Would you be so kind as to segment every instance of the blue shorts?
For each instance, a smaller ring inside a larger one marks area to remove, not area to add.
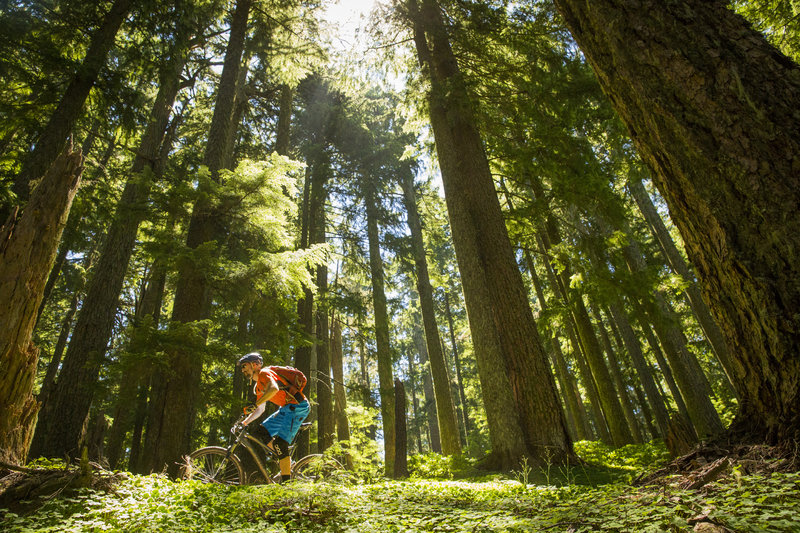
[[[279,437],[291,445],[301,425],[308,415],[310,410],[309,401],[304,401],[298,404],[288,404],[281,407],[261,424],[269,433],[273,437]]]

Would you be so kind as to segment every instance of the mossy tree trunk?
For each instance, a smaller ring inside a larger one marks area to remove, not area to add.
[[[540,464],[548,457],[557,462],[572,460],[572,446],[557,396],[555,384],[536,327],[505,224],[486,155],[473,113],[469,95],[450,44],[440,7],[435,0],[409,0],[406,5],[414,32],[414,41],[424,73],[431,85],[428,101],[456,254],[462,281],[489,427],[493,465],[503,469],[515,468],[525,455]],[[507,397],[511,402],[497,402],[499,397]]]
[[[389,323],[385,290],[383,263],[381,258],[378,221],[378,199],[374,183],[365,183],[364,197],[366,209],[370,272],[375,329],[381,411],[384,439],[384,445],[386,476],[394,477],[396,443],[395,430],[395,397],[389,329]]]
[[[156,411],[148,424],[148,437],[153,439],[153,468],[160,471],[165,465],[170,475],[177,475],[182,456],[189,452],[197,398],[199,393],[203,364],[202,349],[188,345],[172,349],[169,354],[169,371],[161,380]],[[230,128],[235,127],[232,123],[233,107],[252,0],[237,0],[231,19],[230,34],[219,84],[203,162],[208,167],[211,181],[217,181],[219,172],[230,159],[226,151]],[[173,306],[172,323],[178,325],[186,325],[210,318],[212,297],[209,277],[200,263],[188,258],[180,264]],[[206,195],[202,195],[195,203],[188,228],[186,246],[193,251],[219,238],[219,214]]]
[[[149,121],[139,146],[115,214],[89,282],[52,396],[48,400],[49,405],[37,424],[38,455],[49,457],[79,457],[79,446],[83,436],[82,428],[90,409],[116,316],[119,297],[135,245],[139,226],[146,214],[146,206],[154,174],[153,169],[169,123],[170,114],[179,89],[180,77],[188,52],[189,29],[177,29],[177,42],[169,59],[163,67],[159,81],[159,91],[154,102]]]
[[[433,292],[429,276],[421,223],[416,201],[412,174],[409,170],[400,178],[411,237],[416,276],[416,283],[419,296],[428,356],[434,388],[436,409],[442,453],[446,455],[458,454],[461,450],[456,411],[451,392],[449,375],[440,337],[434,309]]]
[[[0,230],[0,307],[3,311],[3,318],[0,322],[0,425],[0,460],[10,463],[25,464],[36,421],[39,405],[32,393],[37,370],[38,350],[31,339],[46,281],[57,252],[58,243],[65,225],[73,199],[78,187],[83,169],[83,158],[79,149],[74,152],[69,145],[44,175],[32,194],[25,210],[18,220],[10,219]]]
[[[800,68],[774,48],[722,0],[682,1],[554,0],[568,26],[628,129],[668,206],[686,246],[687,255],[696,270],[703,294],[731,350],[732,378],[741,398],[737,428],[768,441],[794,442],[800,434],[800,296],[800,209]]]

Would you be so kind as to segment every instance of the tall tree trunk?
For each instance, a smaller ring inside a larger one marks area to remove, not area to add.
[[[421,454],[423,453],[422,434],[421,427],[424,425],[419,421],[420,411],[419,403],[416,391],[418,380],[417,366],[413,356],[416,351],[413,347],[407,352],[408,370],[409,377],[408,382],[408,387],[411,393],[412,424],[414,435],[416,439],[416,452]],[[413,454],[413,445],[411,451]]]
[[[568,416],[572,417],[575,440],[586,440],[592,437],[591,432],[577,385],[567,366],[562,352],[558,335],[553,334],[549,340],[552,348],[551,357],[561,389]],[[546,311],[548,307],[541,281],[535,270],[535,266],[530,253],[525,249],[524,254],[531,278],[542,312]]]
[[[576,332],[575,315],[570,312],[565,317],[565,328],[571,345],[574,358],[577,365],[581,380],[588,397],[590,406],[594,416],[596,433],[601,440],[609,444],[613,443],[605,418],[599,393],[590,369],[583,354],[584,348],[580,341]],[[550,284],[567,309],[569,309],[569,301],[562,283],[557,276],[550,260],[545,232],[541,230],[538,244],[544,263],[545,270]]]
[[[675,380],[688,409],[689,418],[701,439],[717,435],[723,431],[722,423],[710,398],[713,393],[703,371],[694,355],[688,351],[686,338],[679,326],[677,317],[660,291],[656,291],[651,295],[652,301],[642,303],[644,311],[649,317],[664,350]],[[645,261],[634,240],[624,250],[627,265],[634,274],[645,269]]]
[[[38,451],[40,455],[48,457],[78,456],[84,421],[88,415],[116,315],[119,297],[136,241],[139,225],[144,218],[153,176],[153,166],[158,156],[169,122],[170,113],[179,88],[180,74],[185,64],[189,38],[188,29],[178,30],[177,42],[160,76],[160,86],[145,133],[142,138],[125,187],[88,286],[86,295],[74,328],[57,384],[49,401],[50,406],[39,420],[36,433],[42,432],[44,439]]]
[[[436,411],[436,403],[428,356],[427,345],[423,333],[416,324],[412,332],[412,338],[415,346],[420,357],[420,364],[423,368],[422,373],[423,393],[425,398],[424,411],[427,422],[430,450],[436,453],[442,453],[438,419]]]
[[[316,348],[317,360],[317,370],[316,375],[318,411],[318,450],[321,454],[334,443],[335,431],[334,396],[331,380],[330,340],[329,329],[329,319],[326,306],[321,301],[317,311],[317,333],[318,343]],[[317,283],[327,285],[327,279],[319,275]],[[327,273],[327,268],[318,267],[318,271],[324,269]]]
[[[428,101],[456,254],[463,285],[489,427],[493,466],[508,469],[516,467],[522,457],[527,456],[539,464],[547,461],[545,453],[558,463],[573,459],[572,446],[557,396],[555,384],[532,315],[519,269],[516,263],[483,145],[472,111],[468,92],[449,42],[440,7],[435,0],[423,0],[421,13],[415,0],[409,0],[418,56],[431,85]],[[497,402],[496,398],[509,396],[511,403]]]
[[[449,298],[449,293],[445,291],[444,296],[444,300],[445,311],[452,348],[453,357],[456,370],[456,376],[460,401],[461,415],[464,425],[464,442],[469,443],[469,435],[472,429],[472,422],[470,418],[466,395],[462,375],[459,351],[456,340],[454,324]]]
[[[27,207],[19,220],[10,220],[9,224],[0,228],[0,307],[4,314],[0,327],[0,414],[0,460],[18,464],[25,463],[38,412],[39,405],[32,393],[38,360],[38,348],[33,345],[31,338],[48,273],[51,269],[72,202],[81,178],[83,158],[79,149],[73,152],[69,145],[64,153],[56,159],[33,192]]]
[[[384,287],[384,275],[380,249],[378,221],[378,199],[374,183],[365,183],[365,198],[367,221],[367,230],[369,249],[369,259],[371,280],[377,355],[381,412],[384,435],[384,446],[386,474],[389,478],[394,476],[396,442],[395,433],[395,400],[387,305]]]
[[[281,88],[280,106],[278,120],[275,144],[274,150],[281,155],[288,155],[290,144],[290,136],[291,120],[293,108],[294,91],[289,85],[283,84]]]
[[[351,437],[349,423],[346,412],[347,406],[347,401],[344,380],[342,329],[340,320],[334,319],[332,322],[331,345],[331,362],[334,387],[334,391],[336,426],[336,434],[338,443],[349,443]],[[350,453],[345,453],[345,461],[348,469],[353,469],[353,463]]]
[[[714,353],[717,357],[734,392],[735,388],[733,384],[733,368],[728,348],[720,328],[714,320],[706,303],[702,298],[700,289],[678,249],[661,217],[658,213],[640,178],[630,175],[628,183],[628,187],[635,201],[657,241],[668,263],[673,271],[684,279],[687,284],[685,290],[688,301]]]
[[[155,447],[154,466],[160,470],[164,465],[171,476],[177,474],[182,456],[190,451],[192,430],[203,365],[202,351],[188,348],[173,348],[168,354],[170,372],[163,377],[163,395],[156,406],[157,414],[152,426],[148,423],[148,433],[153,433]],[[229,157],[225,150],[230,129],[237,82],[247,30],[247,23],[252,0],[238,0],[231,20],[230,35],[226,51],[203,161],[209,170],[212,183],[218,181],[219,172]],[[200,265],[186,260],[179,268],[172,317],[173,324],[188,324],[209,318],[211,310],[210,281]],[[187,234],[187,247],[192,250],[217,238],[219,214],[206,195],[202,195],[195,203]]]
[[[407,213],[417,278],[416,283],[419,296],[428,355],[433,379],[436,407],[441,442],[442,454],[447,455],[457,454],[461,452],[459,433],[456,412],[450,388],[450,382],[435,315],[432,286],[430,282],[420,219],[417,206],[412,174],[409,170],[400,179]]]
[[[643,440],[641,429],[634,414],[633,405],[628,389],[623,376],[619,360],[613,347],[601,314],[594,308],[593,313],[595,316],[598,330],[608,359],[609,367],[615,383],[626,420],[630,428],[633,437],[634,443],[641,444]]]
[[[691,418],[687,407],[679,387],[675,381],[672,371],[664,356],[661,346],[653,333],[644,311],[638,303],[633,302],[639,316],[639,322],[646,340],[649,345],[663,376],[678,411],[683,418],[691,425]],[[662,397],[666,397],[662,387],[661,389]],[[692,425],[692,431],[694,431],[694,426]]]
[[[83,112],[84,104],[102,69],[105,65],[108,54],[114,44],[118,32],[135,0],[116,0],[92,36],[90,44],[83,61],[67,87],[59,103],[36,141],[33,149],[25,160],[21,171],[14,182],[13,189],[18,198],[18,203],[23,204],[28,200],[30,182],[41,177],[53,163],[61,152],[76,122]]]
[[[407,457],[407,435],[406,412],[406,398],[405,389],[402,381],[395,378],[394,385],[395,408],[394,419],[395,420],[396,450],[392,472],[395,479],[405,478],[408,477]]]
[[[570,289],[572,270],[568,263],[557,275],[556,279],[572,317],[582,349],[595,383],[604,416],[614,445],[622,446],[633,442],[633,437],[625,417],[623,409],[607,365],[603,356],[603,351],[594,329],[580,291]],[[545,217],[544,231],[541,236],[547,252],[562,242],[560,229],[548,207]],[[541,180],[531,176],[529,182],[537,199],[546,200]]]
[[[654,380],[650,366],[646,360],[638,338],[632,327],[620,302],[616,301],[609,305],[611,315],[619,329],[625,347],[638,376],[653,412],[660,436],[666,436],[669,424],[669,414]]]
[[[800,106],[800,68],[779,52],[721,0],[672,2],[645,0],[639,2],[555,0],[570,30],[594,69],[604,89],[627,126],[660,191],[683,238],[690,263],[695,266],[703,294],[730,348],[734,384],[741,397],[737,427],[765,439],[792,443],[800,434],[800,335],[800,262],[797,257],[800,244],[800,126],[796,111]]]

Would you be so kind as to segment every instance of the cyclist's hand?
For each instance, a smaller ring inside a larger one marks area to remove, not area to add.
[[[231,429],[231,433],[235,435],[237,435],[243,431],[245,430],[246,426],[240,422],[237,422]]]
[[[255,404],[252,404],[245,406],[243,409],[244,414],[250,415],[257,407]]]

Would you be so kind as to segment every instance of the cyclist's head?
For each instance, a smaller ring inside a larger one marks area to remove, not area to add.
[[[259,352],[251,352],[241,357],[236,365],[240,367],[246,363],[256,363],[263,366],[263,360]]]

